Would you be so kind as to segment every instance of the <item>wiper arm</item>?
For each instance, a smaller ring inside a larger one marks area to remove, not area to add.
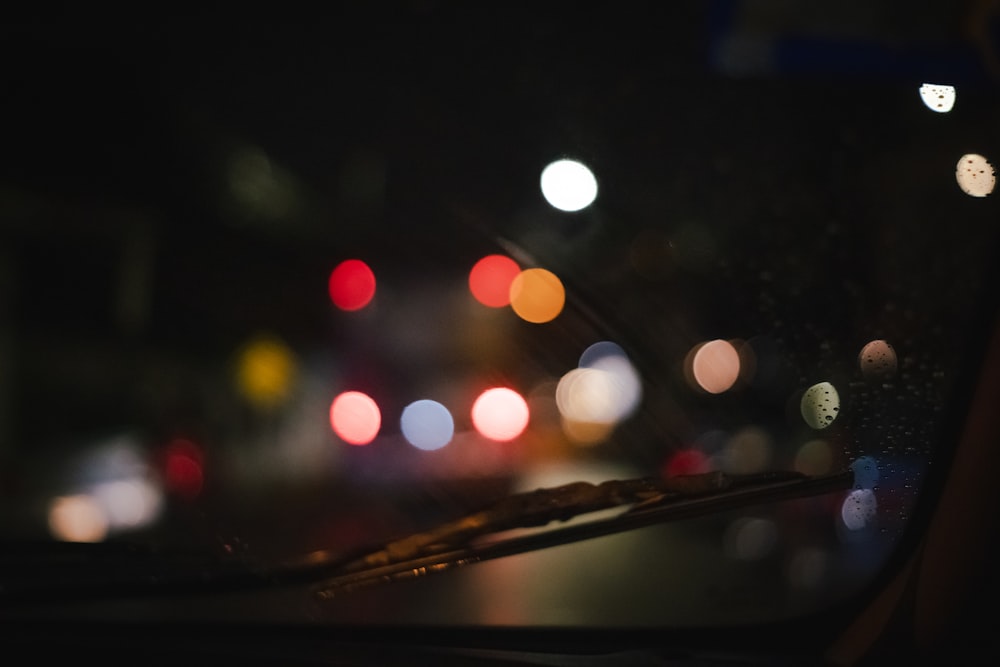
[[[794,499],[850,489],[854,483],[854,472],[848,471],[825,476],[809,476],[789,471],[776,471],[747,475],[733,475],[717,472],[668,478],[643,478],[607,481],[597,485],[580,482],[511,495],[482,510],[392,542],[343,564],[331,578],[323,583],[318,595],[321,600],[376,584],[418,577],[474,563],[673,521],[764,503]],[[612,518],[568,525],[539,533],[485,541],[481,539],[514,529],[544,526],[555,521],[563,522],[580,515],[618,507],[627,508],[625,512]]]
[[[855,482],[851,470],[821,478],[779,471],[748,475],[705,474],[665,479],[645,478],[608,481],[597,485],[581,482],[509,496],[477,512],[375,548],[348,555],[320,551],[279,565],[255,564],[238,559],[220,559],[165,552],[128,545],[96,544],[0,545],[0,563],[19,571],[20,577],[0,583],[0,611],[9,606],[130,597],[220,593],[286,585],[311,585],[320,600],[371,585],[416,577],[461,566],[659,524],[757,504],[799,498],[850,489]],[[503,531],[543,526],[612,507],[627,510],[613,518],[574,523],[530,535],[504,536]]]

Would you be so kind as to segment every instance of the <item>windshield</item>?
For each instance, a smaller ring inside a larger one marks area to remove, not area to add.
[[[965,395],[994,306],[992,267],[996,259],[997,61],[987,19],[959,2],[903,20],[867,3],[828,3],[814,12],[768,11],[754,2],[664,3],[656,11],[576,7],[527,12],[429,2],[376,4],[316,24],[207,29],[162,25],[84,34],[68,26],[11,26],[3,109],[7,117],[0,188],[0,540],[44,581],[53,547],[87,543],[71,575],[75,581],[129,581],[132,547],[155,556],[158,576],[195,567],[207,579],[236,565],[264,573],[303,564],[378,566],[418,558],[601,520],[616,528],[491,552],[474,565],[387,586],[321,587],[309,614],[324,622],[547,626],[716,626],[792,618],[836,605],[869,587],[906,537],[929,481],[949,459],[953,410]],[[542,511],[522,494],[564,488]],[[475,530],[453,530],[469,515],[482,518]]]

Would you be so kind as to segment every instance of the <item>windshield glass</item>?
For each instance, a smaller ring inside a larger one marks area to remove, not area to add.
[[[778,500],[749,497],[667,521],[508,555],[409,582],[320,595],[318,617],[332,622],[512,625],[717,625],[793,617],[830,607],[868,587],[906,535],[929,478],[949,460],[952,409],[965,394],[995,297],[990,289],[998,239],[994,165],[999,158],[997,63],[989,22],[970,2],[900,18],[868,3],[827,3],[814,11],[766,10],[756,2],[662,3],[655,11],[577,7],[525,12],[438,2],[374,4],[313,25],[275,25],[214,30],[160,25],[83,34],[70,25],[10,27],[0,201],[0,541],[39,550],[67,543],[138,546],[163,555],[162,573],[194,556],[205,574],[237,562],[265,572],[292,562],[342,564],[535,489],[645,479],[654,486],[604,486],[620,494],[570,511],[535,514],[509,501],[500,523],[443,544],[450,549],[621,516],[638,504],[691,499],[672,484],[754,480],[781,473],[814,481],[849,473],[845,483]],[[88,551],[73,576],[96,582],[122,576],[120,552]],[[404,556],[441,551],[440,534]]]

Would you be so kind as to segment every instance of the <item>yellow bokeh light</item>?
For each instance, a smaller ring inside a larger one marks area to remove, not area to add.
[[[801,473],[809,475],[821,475],[830,473],[833,468],[833,454],[829,445],[826,441],[817,439],[808,441],[801,446],[796,453],[793,465],[793,469]]]
[[[565,304],[565,290],[559,278],[550,271],[539,268],[525,269],[515,277],[510,286],[511,307],[517,315],[526,321],[534,323],[545,323],[553,320],[561,313]]]
[[[262,335],[245,345],[239,355],[237,365],[237,382],[240,392],[255,405],[262,408],[273,407],[286,401],[291,392],[297,370],[294,357],[288,346],[275,337]]]
[[[827,428],[839,414],[840,406],[840,398],[836,389],[830,382],[820,382],[808,388],[804,393],[800,401],[800,412],[805,422],[812,428],[817,430]]]
[[[614,429],[614,424],[577,420],[563,417],[561,424],[562,430],[566,438],[575,445],[586,446],[592,446],[605,442],[610,436]]]

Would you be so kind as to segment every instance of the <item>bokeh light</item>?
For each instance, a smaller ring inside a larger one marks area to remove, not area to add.
[[[731,343],[725,340],[717,339],[700,344],[689,352],[685,365],[686,374],[696,387],[712,394],[720,394],[730,389],[736,382],[740,375],[741,366],[739,353]]]
[[[877,501],[875,489],[879,479],[879,472],[876,460],[870,456],[863,456],[853,461],[850,466],[854,476],[854,488],[845,499],[841,507],[841,518],[845,527],[852,531],[860,531],[870,527],[874,524],[877,514]]]
[[[885,380],[895,375],[897,368],[897,356],[892,346],[884,340],[872,340],[864,346],[859,354],[858,361],[862,374],[869,380]]]
[[[724,548],[727,555],[735,560],[748,561],[759,560],[768,556],[773,552],[777,543],[778,532],[774,522],[768,519],[751,517],[745,517],[733,521],[727,528],[723,536]]]
[[[603,359],[609,357],[627,358],[625,351],[620,345],[611,341],[599,341],[588,346],[581,355],[578,362],[578,366],[583,368],[592,367],[597,364]]]
[[[577,420],[563,416],[560,421],[562,431],[568,441],[578,446],[592,446],[607,441],[616,426],[612,423]]]
[[[634,413],[642,399],[642,383],[638,371],[621,346],[611,341],[599,341],[587,347],[580,357],[577,370],[586,372],[573,374],[558,383],[563,386],[563,399],[568,401],[565,417],[578,420],[610,424],[620,422]],[[576,391],[591,394],[582,396],[583,402],[573,407],[568,403],[577,401]],[[604,405],[593,405],[589,401],[595,401]],[[559,386],[557,386],[557,403],[559,399]],[[580,407],[583,411],[577,411],[574,407]]]
[[[335,397],[330,408],[330,420],[332,428],[336,435],[346,442],[353,445],[366,445],[373,441],[381,426],[381,413],[377,404],[370,396],[358,391],[346,391]]]
[[[980,154],[966,154],[961,157],[956,166],[956,180],[963,192],[974,197],[985,197],[993,191],[996,181],[994,167]]]
[[[57,497],[50,504],[48,514],[48,525],[50,533],[57,541],[95,543],[105,540],[109,532],[109,520],[99,502],[88,494]]]
[[[515,313],[526,321],[534,323],[545,323],[554,319],[562,312],[565,302],[565,292],[562,282],[554,273],[539,267],[521,271],[513,280],[510,287],[510,304]]]
[[[247,145],[236,148],[228,159],[226,174],[229,187],[222,200],[224,213],[241,223],[276,225],[300,213],[303,202],[301,189],[296,179],[290,171],[277,164],[259,147]]]
[[[830,555],[823,549],[815,547],[806,547],[795,551],[787,566],[787,578],[792,587],[799,589],[815,589],[827,580],[827,574],[830,568]]]
[[[136,478],[109,481],[96,485],[92,490],[91,495],[100,505],[107,520],[109,530],[121,530],[141,527],[153,523],[159,515],[162,507],[162,492],[147,479]]]
[[[508,441],[518,437],[525,429],[529,421],[529,410],[527,402],[517,391],[504,387],[496,387],[484,391],[474,402],[471,415],[473,424],[479,433],[487,438],[498,441]]]
[[[674,477],[678,476],[707,473],[711,471],[710,459],[701,450],[689,448],[674,452],[668,459],[663,470],[664,477]]]
[[[800,413],[804,420],[811,428],[819,430],[828,427],[838,416],[840,409],[840,399],[836,388],[829,382],[820,382],[808,388],[804,393],[800,402]]]
[[[570,371],[560,378],[556,391],[556,401],[560,412],[564,418],[577,422],[586,422],[602,424],[614,424],[621,419],[624,410],[629,409],[634,405],[634,390],[624,384],[615,373],[596,368],[578,368]]]
[[[722,467],[725,472],[733,474],[750,474],[763,471],[769,466],[774,448],[772,438],[764,429],[754,426],[747,426],[734,433],[728,440],[725,445],[722,458]]]
[[[854,489],[874,489],[879,479],[879,474],[877,462],[873,457],[868,456],[864,456],[857,459],[851,463],[851,469],[854,474]]]
[[[833,453],[829,445],[825,440],[815,439],[803,444],[796,453],[793,465],[794,470],[803,474],[814,476],[827,474],[832,471],[833,459]]]
[[[177,438],[170,442],[164,453],[164,471],[165,485],[168,491],[186,500],[192,500],[200,495],[204,482],[204,466],[202,450],[192,441],[182,438]]]
[[[547,202],[553,207],[566,212],[573,212],[581,210],[592,204],[596,198],[598,189],[596,178],[590,169],[578,161],[567,159],[563,159],[552,162],[544,168],[541,174],[540,184],[543,195]]]
[[[956,91],[955,86],[925,83],[920,86],[919,93],[924,104],[933,111],[940,113],[945,113],[951,111],[954,105],[956,98]]]
[[[447,408],[439,402],[427,399],[422,399],[409,404],[403,411],[400,422],[403,435],[408,442],[415,447],[427,451],[440,449],[450,442],[454,434],[454,420]]]
[[[237,357],[236,376],[238,391],[258,408],[271,408],[286,402],[291,392],[297,373],[297,365],[291,349],[281,340],[274,336],[263,334],[256,337],[243,346]]]
[[[468,280],[470,291],[476,300],[486,306],[493,308],[505,307],[510,304],[510,292],[511,284],[521,270],[518,264],[512,259],[506,255],[495,254],[485,256],[476,262],[470,271]]]
[[[368,305],[374,297],[376,289],[376,282],[374,274],[370,267],[363,261],[358,259],[348,259],[338,264],[330,274],[328,285],[329,295],[334,304],[343,311],[357,311]]]
[[[856,489],[847,495],[841,507],[841,517],[844,524],[849,530],[858,531],[869,527],[875,520],[877,513],[877,502],[874,492],[870,489]]]

